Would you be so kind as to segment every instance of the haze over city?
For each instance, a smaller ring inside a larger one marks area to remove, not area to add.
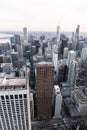
[[[86,15],[87,9],[87,4],[86,0],[50,0],[2,0],[0,3],[0,130],[87,130],[87,19]]]
[[[14,31],[21,30],[23,26],[26,26],[29,30],[30,31],[56,31],[56,26],[59,25],[61,26],[61,31],[73,31],[75,26],[78,24],[82,25],[81,26],[81,30],[82,32],[86,32],[87,30],[87,19],[86,15],[87,7],[87,1],[85,0],[47,0],[2,0],[4,1],[0,1],[0,29],[1,31],[5,31],[9,30],[10,31]]]

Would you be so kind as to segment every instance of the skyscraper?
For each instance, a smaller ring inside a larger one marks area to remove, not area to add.
[[[25,27],[24,26],[23,31],[24,40],[28,41],[28,39],[27,28]]]
[[[20,44],[21,42],[20,35],[15,34],[14,37],[15,44]]]
[[[87,59],[87,48],[83,48],[81,54],[81,58],[83,62],[84,60],[84,63]]]
[[[52,61],[54,65],[55,70],[57,71],[58,67],[58,52],[60,45],[60,26],[57,26],[57,32],[56,45],[53,45],[52,48]]]
[[[76,55],[75,51],[72,50],[68,52],[67,65],[69,66],[72,60],[75,60],[76,56]]]
[[[79,42],[79,35],[80,29],[80,25],[77,25],[76,31],[75,35],[77,43],[76,49],[78,52]]]
[[[22,44],[18,44],[16,45],[18,54],[18,59],[19,61],[23,61],[23,45]]]
[[[68,47],[65,47],[63,51],[63,58],[67,58],[68,56]]]
[[[79,38],[80,26],[81,25],[77,25],[76,31],[76,35],[77,41],[78,43]]]
[[[29,99],[29,80],[27,83],[26,78],[6,78],[2,79],[4,78],[0,79],[0,130],[31,130],[30,119],[30,107],[29,102],[30,104]]]
[[[59,49],[60,43],[60,26],[57,26],[57,46]]]
[[[71,61],[69,68],[68,79],[68,81],[71,87],[74,87],[75,85],[76,79],[77,73],[76,75],[77,62],[75,61]]]
[[[39,120],[42,119],[51,119],[52,113],[52,101],[53,89],[54,73],[54,68],[53,64],[48,62],[49,63],[45,62],[41,62],[43,63],[39,63],[38,62],[37,67],[36,71],[37,69],[36,82],[36,86],[37,102],[37,115]]]
[[[54,111],[54,115],[57,119],[59,117],[61,113],[62,101],[62,97],[59,86],[55,85],[54,88],[54,100],[55,104],[54,102],[55,107],[53,106],[55,110]]]

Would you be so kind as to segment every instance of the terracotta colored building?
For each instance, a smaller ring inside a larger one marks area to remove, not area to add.
[[[54,67],[52,63],[48,62],[42,62],[40,63],[37,64],[37,69],[36,73],[37,71],[36,80],[36,86],[37,102],[37,115],[39,120],[46,119],[51,119],[52,113],[52,102],[53,90],[54,74]]]

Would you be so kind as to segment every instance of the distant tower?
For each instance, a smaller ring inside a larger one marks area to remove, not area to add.
[[[77,40],[76,35],[73,31],[71,41],[71,48],[69,49],[76,51],[77,44]]]
[[[19,61],[23,61],[23,48],[22,44],[17,44],[16,47],[17,47],[18,57]]]
[[[81,54],[81,60],[85,62],[87,59],[87,48],[83,48]]]
[[[79,38],[80,26],[81,25],[77,25],[76,31],[76,35],[77,41],[78,43]]]
[[[76,49],[78,52],[79,42],[79,35],[80,29],[80,25],[77,25],[75,37],[76,37],[77,43]]]
[[[72,60],[75,60],[76,56],[76,52],[72,50],[68,52],[67,65],[69,66]]]
[[[23,29],[24,40],[28,41],[28,37],[27,28],[25,26]]]
[[[60,43],[60,26],[57,26],[57,46],[59,49]]]
[[[57,26],[57,34],[56,45],[53,45],[52,48],[52,61],[54,65],[55,70],[57,71],[58,67],[58,52],[60,45],[60,26]]]
[[[68,81],[71,87],[74,87],[76,82],[76,78],[77,74],[76,75],[77,62],[75,61],[71,61],[69,68],[68,79]]]
[[[43,63],[39,63],[37,64],[36,73],[37,77],[36,75],[36,86],[37,102],[37,115],[39,120],[42,119],[51,119],[52,113],[52,102],[53,90],[54,74],[54,68],[53,64],[48,62],[49,63],[45,62],[41,62]]]
[[[20,36],[21,35],[16,35],[15,33],[14,38],[15,44],[20,44],[21,43]]]

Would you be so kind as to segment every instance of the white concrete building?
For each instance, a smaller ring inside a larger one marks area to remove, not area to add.
[[[75,61],[71,61],[70,65],[69,66],[68,78],[68,82],[72,88],[73,87],[74,87],[76,81],[77,71],[76,73],[77,66],[77,62]]]
[[[67,65],[69,66],[71,62],[71,61],[76,59],[76,52],[72,50],[68,52]]]
[[[55,85],[54,88],[54,96],[55,104],[54,117],[56,118],[60,116],[61,112],[62,101],[62,97],[59,86],[57,85]]]
[[[31,130],[30,117],[30,109],[29,92],[29,82],[25,79],[27,78],[0,78],[0,130]]]

